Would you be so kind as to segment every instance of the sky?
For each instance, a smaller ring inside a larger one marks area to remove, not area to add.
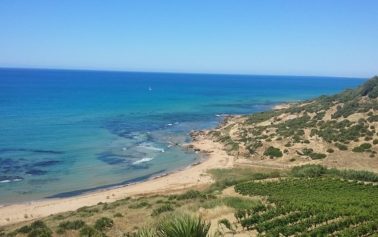
[[[108,0],[27,0],[0,0],[0,67],[51,68],[137,71],[248,74],[291,75],[314,75],[368,77],[378,74],[378,0],[372,0],[212,0]]]

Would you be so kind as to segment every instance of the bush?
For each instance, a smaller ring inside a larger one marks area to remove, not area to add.
[[[179,200],[183,200],[199,198],[203,197],[203,195],[200,191],[194,190],[188,190],[188,191],[182,194],[176,196],[176,199]]]
[[[344,150],[342,151],[347,150],[348,150],[348,147],[345,145],[340,143],[336,143],[335,146],[340,150]]]
[[[58,225],[58,228],[62,230],[77,230],[81,228],[85,225],[85,222],[81,220],[76,220],[74,221],[69,221],[63,222]]]
[[[106,237],[103,233],[90,226],[87,226],[87,225],[83,227],[80,231],[80,237]]]
[[[26,225],[27,226],[23,226],[15,231],[17,232],[15,233],[20,233],[27,234],[28,233],[32,230],[30,226]]]
[[[123,215],[122,214],[118,212],[119,213],[115,213],[114,216],[115,217],[123,217]]]
[[[37,229],[30,230],[32,231],[26,236],[31,237],[51,237],[52,235],[52,231],[48,228],[39,228]]]
[[[52,236],[52,232],[50,228],[42,221],[39,220],[34,222],[29,226],[24,226],[20,228],[15,231],[17,233],[27,234],[28,237],[48,237]]]
[[[96,221],[94,227],[96,229],[102,231],[108,228],[111,228],[112,227],[114,223],[113,220],[107,217],[103,217],[97,220]]]
[[[328,149],[327,150],[328,153],[333,153],[335,151],[331,148],[330,148]]]
[[[355,152],[364,152],[370,149],[372,146],[370,143],[364,143],[354,148],[353,149],[352,151]]]
[[[314,160],[318,159],[322,159],[326,158],[327,155],[322,153],[317,153],[313,152],[315,153],[311,153],[309,156]]]
[[[320,165],[305,165],[303,166],[299,166],[292,168],[291,173],[293,176],[298,177],[319,177],[325,174],[327,170],[326,168]]]
[[[378,144],[378,139],[374,139],[373,142],[374,145]]]
[[[282,157],[283,155],[283,154],[279,148],[276,148],[272,146],[269,147],[269,149],[268,147],[264,153],[265,156],[269,156],[270,158],[277,157]]]
[[[174,207],[170,204],[165,204],[153,210],[151,215],[154,216],[156,216],[164,212],[166,212],[173,211],[174,209]]]
[[[146,201],[141,201],[143,202],[139,202],[134,204],[129,205],[128,207],[132,209],[137,209],[145,207],[149,207],[151,205]]]
[[[27,236],[30,237],[48,237],[52,236],[52,232],[50,228],[42,221],[35,221],[30,225],[31,229],[31,230]]]

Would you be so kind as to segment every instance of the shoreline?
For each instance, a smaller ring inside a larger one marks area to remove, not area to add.
[[[159,194],[169,194],[182,191],[191,188],[199,187],[213,183],[213,180],[207,172],[207,170],[219,168],[233,168],[235,162],[234,157],[227,154],[223,149],[223,145],[219,143],[207,138],[206,134],[209,130],[205,130],[190,132],[192,139],[190,143],[183,145],[183,149],[189,149],[201,153],[201,157],[193,163],[185,167],[179,168],[170,172],[161,173],[143,180],[122,185],[117,185],[107,188],[84,192],[78,195],[63,197],[52,197],[38,200],[0,205],[0,227],[29,221],[68,211],[74,211],[81,207],[95,205],[101,202],[113,202],[128,197]],[[290,107],[292,103],[286,102],[273,105],[270,110],[284,109]],[[237,117],[241,115],[226,115],[216,128],[222,126],[226,123],[228,118]]]
[[[222,145],[206,138],[203,132],[198,132],[195,136],[192,142],[185,147],[204,154],[206,158],[201,158],[196,162],[188,166],[169,173],[161,174],[140,182],[128,184],[123,186],[99,190],[71,197],[44,199],[40,200],[6,205],[0,206],[0,226],[4,226],[33,220],[55,214],[70,211],[74,211],[81,207],[95,205],[101,202],[113,202],[128,197],[146,195],[174,193],[190,188],[199,187],[210,184],[214,181],[207,172],[207,170],[217,168],[229,168],[233,167],[234,163],[233,157],[229,156],[226,152],[222,150]]]

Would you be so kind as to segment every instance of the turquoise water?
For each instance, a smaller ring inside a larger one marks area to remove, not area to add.
[[[266,110],[278,102],[303,100],[324,94],[330,94],[362,84],[362,79],[319,77],[209,75],[203,74],[177,74],[52,70],[0,69],[0,203],[27,201],[50,197],[60,197],[76,195],[85,192],[134,182],[187,166],[199,158],[192,152],[186,151],[176,145],[191,141],[187,133],[191,130],[215,127],[224,114],[242,114]]]

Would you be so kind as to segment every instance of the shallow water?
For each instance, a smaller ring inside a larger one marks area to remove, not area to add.
[[[246,76],[224,75],[146,73],[83,71],[41,70],[0,69],[0,203],[27,201],[50,197],[59,197],[76,195],[81,193],[142,180],[158,174],[171,171],[191,164],[198,158],[195,153],[186,151],[176,145],[190,141],[188,134],[189,130],[202,129],[216,126],[224,114],[242,114],[266,110],[276,103],[301,100],[324,94],[330,94],[362,84],[362,79],[318,77],[264,76]]]

